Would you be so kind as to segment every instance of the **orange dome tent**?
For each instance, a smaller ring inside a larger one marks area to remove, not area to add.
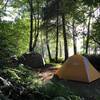
[[[60,78],[63,79],[69,80],[73,80],[78,81],[85,82],[89,83],[99,78],[100,78],[100,74],[92,65],[88,60],[87,58],[80,55],[74,55],[70,57],[69,57],[67,61],[61,66],[62,67],[58,69],[55,74]]]

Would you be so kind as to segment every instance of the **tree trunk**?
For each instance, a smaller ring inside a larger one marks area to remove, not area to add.
[[[48,22],[46,21],[45,25],[46,23],[46,44],[48,52],[49,59],[50,63],[52,59],[50,50],[48,37],[48,24],[47,26]]]
[[[38,17],[37,28],[35,30],[36,33],[35,38],[33,45],[33,52],[34,50],[35,49],[38,38],[39,34],[39,22],[40,24],[39,19],[39,2],[37,2],[38,8]],[[35,22],[35,24],[36,24],[36,23]],[[35,26],[36,28],[36,25]]]
[[[85,54],[85,24],[84,22],[82,34],[83,46],[83,54]]]
[[[44,48],[43,41],[43,37],[41,33],[41,52],[43,59],[44,57]]]
[[[94,52],[96,56],[97,54],[97,43],[95,43],[95,45]]]
[[[32,3],[33,5],[32,0],[29,0],[30,12],[30,33],[29,46],[29,52],[33,51],[32,50],[32,46],[33,36],[33,7]]]
[[[85,38],[84,33],[82,33],[82,37],[83,43],[83,54],[85,54]]]
[[[60,57],[62,57],[62,47],[61,40],[59,45],[60,47],[59,46],[60,49]]]
[[[86,54],[88,54],[89,44],[90,32],[90,26],[91,16],[89,16],[89,20],[88,25],[87,35],[86,46]]]
[[[74,54],[77,54],[77,49],[76,44],[75,31],[75,22],[73,18],[73,25],[72,23],[73,30],[72,34],[73,32],[73,46]]]
[[[68,57],[68,44],[67,39],[67,35],[65,27],[65,16],[63,12],[62,15],[62,19],[63,29],[63,33],[64,43],[64,47],[65,57],[65,61]]]
[[[57,16],[56,27],[57,31],[56,32],[56,58],[55,56],[56,59],[56,63],[58,60],[58,44],[59,32],[59,21],[58,8],[58,3],[57,6]]]
[[[35,14],[34,17],[34,21],[35,19],[34,23],[35,21],[34,26],[35,24],[34,29],[34,34],[36,37],[37,29],[37,20]]]

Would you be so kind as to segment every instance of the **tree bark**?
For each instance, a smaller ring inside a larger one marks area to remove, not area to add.
[[[36,37],[37,29],[37,20],[35,14],[34,16],[35,23],[34,26],[35,24],[34,29],[34,34]]]
[[[89,44],[90,32],[90,26],[91,16],[89,16],[88,27],[87,34],[86,47],[86,54],[88,54]]]
[[[33,36],[33,5],[31,4],[33,4],[32,0],[29,0],[30,12],[30,33],[29,46],[29,52],[33,51],[32,50],[32,46]]]
[[[61,47],[59,47],[60,49],[59,54],[60,52],[60,57],[62,57],[62,47],[61,40],[59,46]]]
[[[46,23],[46,44],[48,52],[49,59],[50,63],[52,59],[50,50],[48,37],[48,24],[47,26],[48,22],[46,20],[45,25]]]
[[[59,32],[59,21],[58,8],[58,3],[57,5],[57,15],[56,26],[56,30],[57,28],[56,33],[56,58],[55,56],[56,59],[56,63],[58,60],[58,44]]]
[[[38,20],[37,24],[37,28],[36,29],[35,27],[36,36],[35,34],[35,39],[33,45],[33,52],[34,50],[35,49],[38,38],[39,34],[39,23],[40,25],[39,18],[39,2],[37,2],[38,8],[38,19],[36,20]],[[36,25],[34,26],[36,27]],[[35,22],[35,24],[36,24],[36,23]]]
[[[41,52],[43,59],[44,57],[44,48],[43,41],[43,37],[41,33]]]
[[[94,52],[96,56],[97,53],[97,43],[95,43],[95,45]]]
[[[68,44],[67,39],[67,35],[65,27],[65,16],[63,12],[62,14],[62,20],[63,32],[64,43],[64,47],[65,57],[65,61],[68,57]]]
[[[85,54],[85,44],[86,46],[85,41],[85,24],[84,22],[82,34],[83,46],[83,54]]]
[[[75,22],[73,18],[72,28],[73,26],[73,33],[72,31],[73,35],[73,46],[74,54],[77,54],[77,49],[76,44],[75,31]]]

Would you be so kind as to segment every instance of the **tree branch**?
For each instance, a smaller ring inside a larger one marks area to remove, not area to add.
[[[99,45],[100,45],[100,41],[99,43],[93,36],[90,36],[94,42],[95,42]]]
[[[7,0],[3,7],[1,9],[7,8],[6,7],[9,0]]]

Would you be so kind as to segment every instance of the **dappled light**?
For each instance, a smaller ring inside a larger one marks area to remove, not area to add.
[[[100,100],[100,0],[0,0],[0,100]]]

